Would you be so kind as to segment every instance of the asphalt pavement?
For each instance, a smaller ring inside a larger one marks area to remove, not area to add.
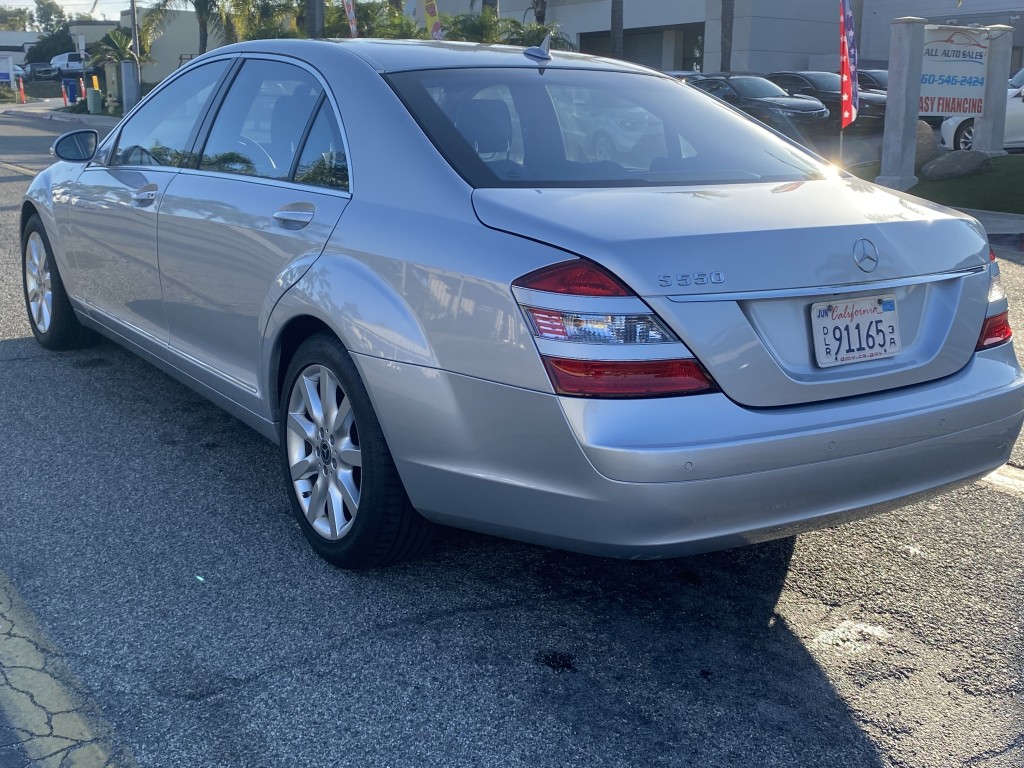
[[[67,126],[0,114],[0,443],[0,700],[0,761],[13,742],[21,752],[6,765],[268,766],[559,766],[864,766],[1009,768],[1024,765],[1024,474],[1013,469],[877,518],[763,545],[664,562],[612,562],[455,531],[445,531],[420,560],[372,573],[336,571],[312,555],[291,517],[275,447],[191,391],[110,342],[68,353],[47,353],[31,339],[22,299],[16,217],[30,169],[46,163],[45,148]],[[1024,259],[1005,259],[1003,269],[1011,301],[1024,306]]]

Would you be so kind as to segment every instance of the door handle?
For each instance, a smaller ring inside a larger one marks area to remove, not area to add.
[[[145,206],[155,201],[157,194],[157,190],[153,189],[142,189],[132,193],[131,198],[134,203],[140,206]]]
[[[314,211],[309,211],[283,209],[275,212],[271,217],[281,225],[287,228],[294,229],[302,228],[311,222],[314,216]]]

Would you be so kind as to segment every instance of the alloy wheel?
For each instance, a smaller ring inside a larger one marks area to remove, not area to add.
[[[38,231],[32,231],[27,240],[24,267],[24,275],[27,298],[32,320],[38,331],[44,334],[48,332],[52,321],[53,297],[50,271],[44,242]]]
[[[342,538],[350,531],[359,509],[361,494],[362,454],[359,442],[358,431],[350,401],[333,371],[327,365],[310,365],[296,378],[289,396],[286,430],[286,451],[294,492],[305,518],[316,533],[326,540],[335,541]]]

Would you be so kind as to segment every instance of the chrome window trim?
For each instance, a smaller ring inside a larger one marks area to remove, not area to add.
[[[192,175],[238,181],[242,181],[289,189],[302,189],[327,194],[345,199],[351,199],[351,193],[341,189],[317,185],[306,184],[285,179],[275,179],[261,176],[247,175],[193,168],[174,169],[184,175]]]
[[[354,187],[350,148],[343,120],[341,119],[340,110],[330,85],[320,71],[306,62],[291,56],[279,54],[243,52],[235,55],[243,63],[248,60],[265,60],[276,61],[299,67],[310,73],[319,83],[323,89],[325,97],[325,101],[329,102],[340,133],[347,164],[349,181],[347,190],[310,185],[287,181],[283,183],[314,189],[332,191],[338,193],[346,193],[351,198]],[[200,137],[204,145],[209,133],[209,125]],[[219,108],[223,99],[222,94],[215,106]],[[297,155],[301,153],[305,146],[304,142],[297,151]],[[238,178],[238,174],[223,174],[231,177]],[[209,171],[203,171],[207,173],[214,173]]]

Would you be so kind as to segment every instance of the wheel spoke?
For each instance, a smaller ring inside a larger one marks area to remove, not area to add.
[[[327,518],[330,531],[330,535],[334,538],[339,538],[348,522],[345,513],[345,501],[343,492],[338,485],[331,483],[329,488],[327,502]]]
[[[292,480],[296,481],[309,478],[316,474],[319,468],[316,453],[314,452],[306,456],[291,464],[290,470]]]
[[[328,427],[329,431],[338,436],[344,435],[346,440],[349,432],[349,428],[351,424],[351,418],[352,412],[349,398],[345,397],[335,411],[334,418],[328,422]]]
[[[325,476],[319,475],[316,481],[312,488],[308,506],[305,511],[306,518],[311,525],[315,524],[316,520],[324,515],[329,492],[328,487],[329,484]]]
[[[350,472],[338,473],[338,486],[346,507],[349,509],[350,516],[354,518],[358,512],[360,493]]]
[[[324,423],[323,416],[322,403],[317,391],[317,383],[304,374],[300,378],[299,384],[301,391],[306,412],[316,427],[322,427]]]
[[[347,467],[362,467],[361,454],[361,449],[346,438],[339,447],[336,454],[340,462],[344,463]]]
[[[287,420],[288,430],[312,445],[316,439],[316,425],[306,418],[304,414],[289,413]]]
[[[336,392],[338,384],[329,368],[320,365],[319,372],[319,398],[321,403],[322,421],[321,425],[328,431],[332,431],[338,410],[336,405],[337,399]]]

